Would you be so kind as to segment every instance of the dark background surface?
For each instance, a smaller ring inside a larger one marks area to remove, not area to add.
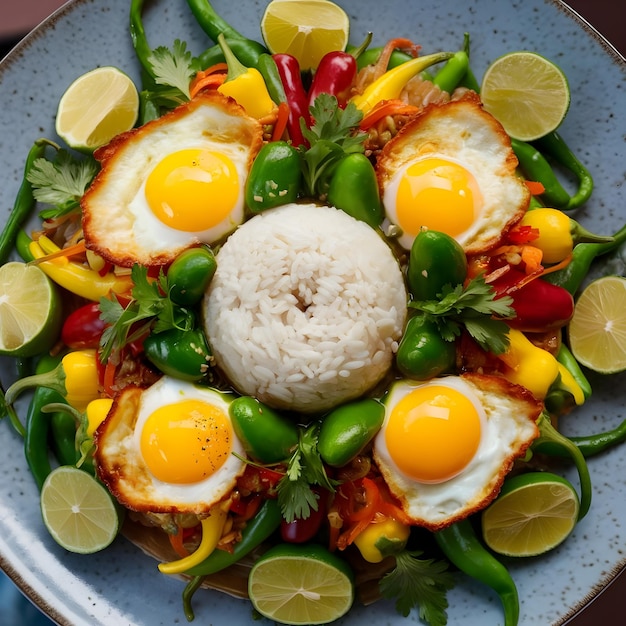
[[[621,54],[626,56],[626,22],[624,18],[624,0],[568,0],[568,4],[616,47]],[[623,573],[577,616],[568,622],[566,626],[616,626],[625,623],[624,612],[626,592],[626,573]],[[4,574],[0,571],[0,623],[4,626],[51,626],[52,622],[40,613],[17,589]],[[7,39],[0,39],[0,59],[20,40],[20,34],[12,35]],[[36,15],[30,25],[35,26],[41,16]],[[3,6],[0,12],[16,10]],[[4,20],[0,19],[0,29]],[[59,7],[64,1],[58,1]],[[8,0],[2,0],[3,5]]]

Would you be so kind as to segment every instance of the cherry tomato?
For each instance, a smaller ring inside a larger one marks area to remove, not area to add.
[[[100,319],[100,311],[98,302],[93,302],[84,305],[70,313],[64,322],[61,333],[61,339],[69,348],[76,349],[97,348],[99,344],[100,338],[105,327],[105,322]]]

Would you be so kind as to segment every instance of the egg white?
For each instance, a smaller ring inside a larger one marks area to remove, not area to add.
[[[96,158],[101,161],[102,168],[81,201],[83,213],[83,228],[87,247],[117,266],[129,267],[136,263],[148,266],[165,264],[171,261],[184,249],[199,243],[214,243],[236,228],[244,220],[244,186],[251,164],[262,144],[262,127],[258,121],[246,115],[242,108],[219,93],[207,92],[156,120],[121,135],[95,153]],[[179,151],[194,149],[215,151],[231,159],[238,174],[239,195],[235,206],[223,220],[209,229],[198,231],[179,230],[162,223],[154,214],[146,201],[145,186],[151,171],[166,156]]]
[[[210,476],[196,483],[185,484],[164,482],[153,475],[143,459],[141,448],[141,434],[146,421],[154,411],[166,405],[192,399],[204,401],[221,409],[228,419],[229,396],[218,391],[169,377],[164,376],[146,390],[132,386],[125,388],[116,398],[114,404],[105,421],[99,426],[94,435],[96,446],[95,458],[98,475],[122,504],[131,510],[158,513],[206,513],[214,504],[227,496],[235,486],[237,479],[245,471],[245,451],[231,426],[231,453],[222,466]]]
[[[417,161],[427,158],[439,158],[463,166],[476,180],[481,195],[480,208],[471,225],[463,233],[453,235],[468,254],[483,252],[498,244],[506,230],[519,221],[527,209],[530,194],[524,182],[516,176],[517,159],[510,145],[510,140],[497,120],[483,109],[476,94],[469,94],[462,99],[438,105],[431,105],[402,128],[395,137],[386,144],[377,161],[376,168],[388,227],[392,225],[401,231],[397,238],[400,245],[409,251],[417,233],[403,232],[396,210],[396,201],[399,184],[407,168]]]
[[[511,470],[514,460],[524,455],[528,447],[539,434],[536,421],[541,410],[541,404],[522,388],[511,384],[499,377],[467,374],[434,379],[426,383],[403,380],[394,383],[385,400],[386,414],[384,422],[374,441],[373,453],[375,461],[391,491],[400,502],[404,511],[416,525],[436,531],[483,508],[495,498],[507,473]],[[396,464],[386,446],[385,434],[391,413],[398,402],[416,388],[434,383],[451,387],[467,396],[477,409],[481,420],[481,437],[478,449],[469,464],[457,475],[441,483],[421,483],[403,473]]]

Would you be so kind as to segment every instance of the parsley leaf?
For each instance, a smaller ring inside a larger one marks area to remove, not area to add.
[[[319,485],[334,492],[334,485],[327,475],[317,448],[319,425],[316,423],[300,431],[299,443],[288,462],[288,466],[285,474],[277,484],[277,492],[279,505],[284,519],[288,522],[292,522],[297,518],[304,519],[308,518],[312,510],[316,512],[318,507],[317,496],[310,485]]]
[[[189,86],[192,79],[200,68],[198,61],[187,48],[186,42],[176,39],[173,45],[173,50],[163,45],[154,49],[148,59],[153,69],[154,79],[157,84],[174,89],[154,91],[165,100],[171,100],[175,105],[190,100]]]
[[[43,219],[49,219],[61,216],[79,208],[79,202],[98,170],[98,164],[92,158],[79,160],[73,157],[67,150],[59,149],[52,161],[42,157],[35,160],[31,169],[27,175],[27,179],[33,187],[33,197],[39,202],[54,205],[55,209],[43,210],[39,216]]]
[[[435,322],[442,337],[447,341],[452,341],[460,334],[463,326],[483,349],[499,354],[505,352],[509,344],[508,333],[508,325],[501,319],[493,318],[507,318],[515,316],[515,312],[511,305],[513,301],[509,296],[497,298],[494,288],[486,283],[483,276],[475,276],[464,288],[461,284],[455,286],[445,285],[439,300],[410,301],[409,306],[429,315]]]
[[[436,561],[432,559],[418,559],[422,552],[405,550],[395,555],[396,565],[394,569],[383,576],[379,584],[381,595],[388,599],[396,599],[396,610],[406,618],[412,609],[417,607],[419,611],[419,617],[432,626],[445,626],[447,619],[446,609],[448,605],[446,594],[454,585],[453,575],[448,570],[448,563],[444,561]]]
[[[343,110],[338,104],[337,97],[322,92],[310,108],[313,124],[309,129],[301,119],[301,129],[310,146],[308,149],[300,147],[301,166],[308,195],[323,200],[328,189],[329,180],[336,165],[346,154],[358,152],[363,154],[366,134],[358,129],[363,113],[358,110],[354,104],[350,102]]]
[[[195,319],[192,312],[173,303],[169,296],[169,287],[166,275],[161,268],[157,280],[149,280],[146,267],[135,264],[130,272],[134,284],[131,294],[133,299],[123,308],[116,298],[101,298],[100,303],[101,319],[108,324],[103,333],[100,341],[102,362],[106,362],[113,351],[118,350],[150,330],[160,332],[170,329],[190,330],[194,326]]]

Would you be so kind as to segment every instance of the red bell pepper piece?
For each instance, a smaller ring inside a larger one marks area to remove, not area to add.
[[[512,306],[517,316],[506,320],[510,327],[526,332],[543,332],[560,328],[566,325],[572,317],[574,310],[574,300],[570,293],[563,288],[538,278],[528,281],[525,272],[512,268],[492,284],[498,296],[509,295],[513,300]]]
[[[289,108],[289,114],[287,122],[287,131],[292,143],[296,147],[300,145],[309,146],[308,142],[303,136],[300,125],[300,119],[304,119],[307,127],[309,126],[310,120],[308,105],[308,98],[302,82],[300,67],[296,58],[289,54],[282,53],[273,55],[284,90]]]

